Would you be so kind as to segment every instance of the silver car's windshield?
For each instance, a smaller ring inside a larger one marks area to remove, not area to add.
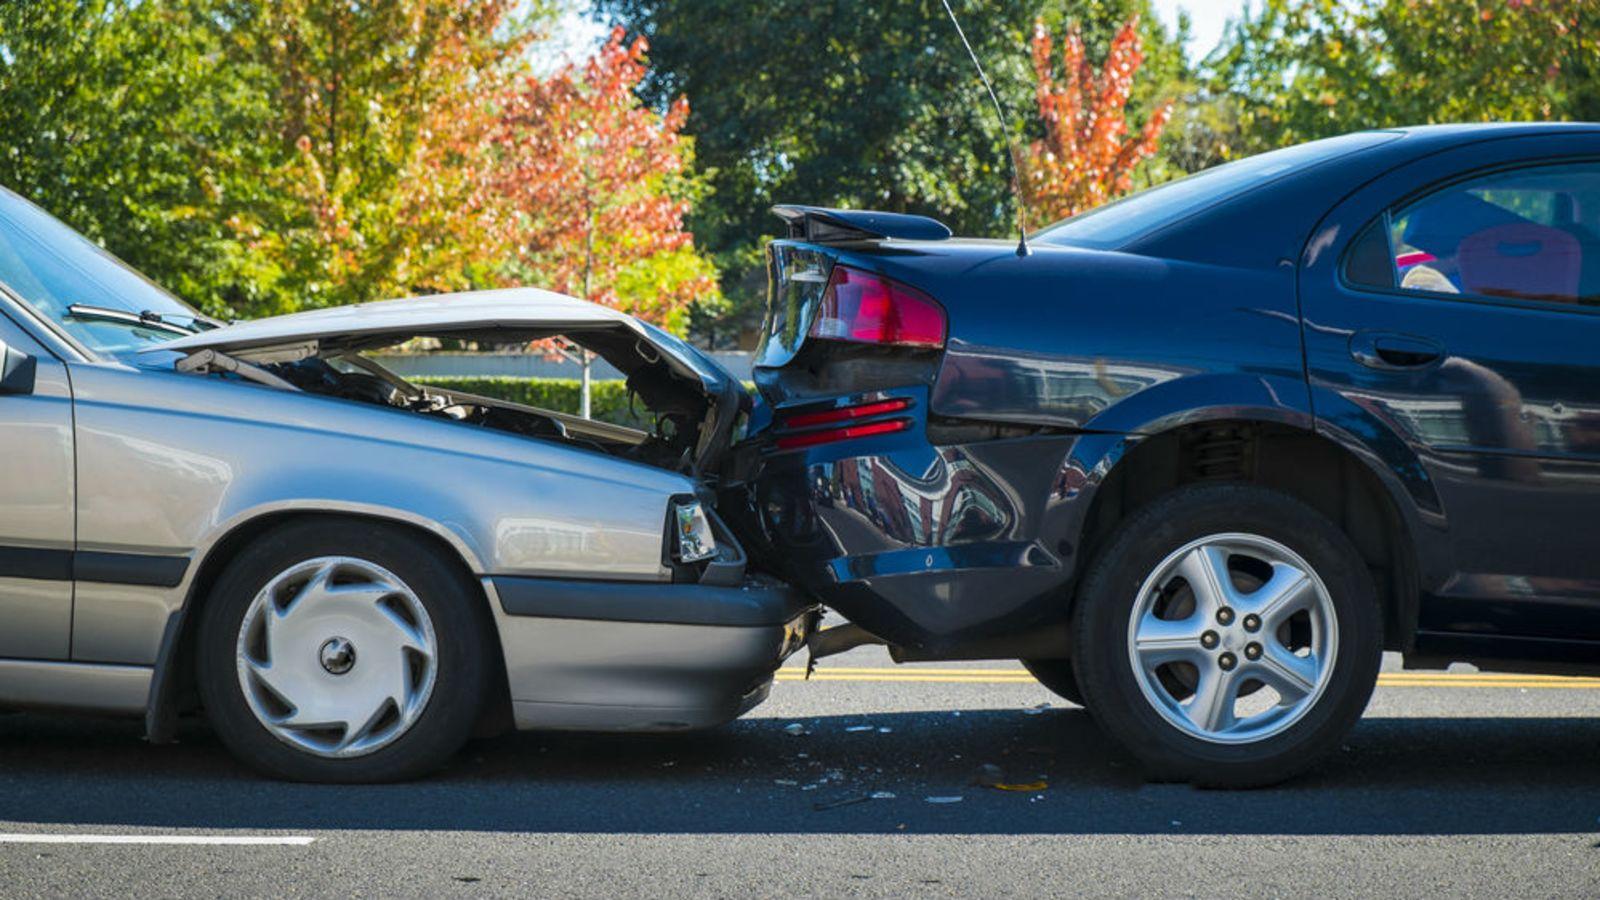
[[[42,316],[54,322],[84,346],[100,354],[117,356],[168,340],[204,321],[195,311],[59,221],[14,193],[0,188],[0,284]]]

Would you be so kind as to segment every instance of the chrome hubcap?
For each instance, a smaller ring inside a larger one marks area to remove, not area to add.
[[[300,563],[274,577],[255,597],[244,617],[237,640],[238,675],[247,703],[259,722],[279,740],[313,755],[338,758],[365,755],[387,746],[410,729],[427,705],[437,675],[437,643],[430,617],[414,592],[392,573],[370,562],[347,557],[324,557]]]
[[[1284,545],[1257,535],[1230,533],[1206,537],[1187,544],[1165,558],[1141,586],[1129,623],[1128,655],[1143,695],[1164,719],[1194,737],[1217,743],[1248,743],[1275,736],[1301,719],[1319,700],[1333,670],[1338,643],[1337,620],[1329,593],[1310,565]]]

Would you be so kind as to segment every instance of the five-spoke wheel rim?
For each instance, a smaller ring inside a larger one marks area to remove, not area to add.
[[[347,557],[324,557],[301,562],[271,579],[255,597],[243,617],[237,643],[237,671],[244,697],[256,718],[273,736],[301,751],[324,757],[343,758],[370,754],[396,741],[413,726],[426,707],[437,677],[437,643],[430,616],[414,592],[396,576],[374,563]]]
[[[1330,595],[1313,568],[1281,543],[1256,535],[1228,532],[1197,539],[1168,555],[1141,586],[1129,622],[1128,651],[1134,674],[1144,696],[1164,719],[1191,736],[1214,743],[1235,744],[1265,740],[1293,726],[1317,704],[1333,672],[1338,645],[1337,618]]]

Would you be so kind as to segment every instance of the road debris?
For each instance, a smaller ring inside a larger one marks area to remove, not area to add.
[[[929,796],[925,798],[926,802],[934,804],[950,804],[962,802],[965,798],[960,795],[948,795],[946,796]]]
[[[1023,710],[1024,715],[1039,715],[1052,708],[1051,704],[1047,702],[1043,702],[1033,707]]]
[[[844,730],[849,733],[869,732],[874,730],[874,726],[870,725],[855,725],[846,727]]]
[[[802,723],[797,722],[786,725],[783,729],[784,732],[793,736],[803,736],[809,734],[808,729]]]
[[[867,794],[850,794],[813,803],[813,809],[817,811],[823,811],[870,801],[872,797]]]
[[[998,765],[990,763],[980,766],[974,776],[973,781],[977,785],[1004,791],[1030,793],[1035,793],[1048,788],[1048,783],[1042,778],[1025,782],[1013,781],[1007,778],[1003,769]]]

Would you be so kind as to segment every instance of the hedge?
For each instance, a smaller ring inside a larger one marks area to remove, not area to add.
[[[409,379],[415,383],[484,396],[575,415],[580,409],[581,381],[577,379],[492,376],[422,376]],[[633,427],[649,429],[650,421],[642,407],[635,403],[639,416],[630,415],[628,394],[624,380],[596,380],[591,383],[591,413],[595,419]]]

